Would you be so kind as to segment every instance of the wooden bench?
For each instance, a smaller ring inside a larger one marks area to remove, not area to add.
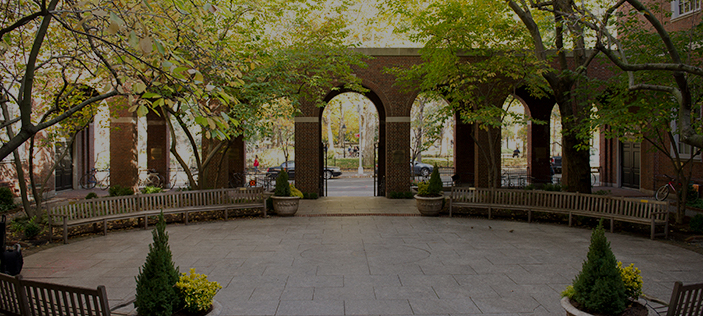
[[[103,223],[103,233],[107,235],[107,221],[135,218],[143,219],[145,230],[148,224],[148,217],[158,215],[161,211],[165,214],[183,214],[185,224],[188,224],[190,212],[217,211],[224,211],[225,220],[227,220],[229,210],[261,208],[264,216],[266,216],[266,205],[263,187],[256,188],[239,188],[169,192],[153,194],[143,194],[72,201],[54,204],[47,207],[50,226],[50,240],[53,240],[53,227],[62,227],[64,243],[68,242],[68,227],[92,224]]]
[[[698,316],[703,315],[703,283],[686,285],[683,285],[682,282],[675,282],[671,297],[669,303],[660,299],[654,298],[643,294],[642,296],[645,300],[656,303],[656,306],[651,306],[654,311],[659,315],[666,313],[667,316]]]
[[[651,225],[651,239],[661,235],[668,238],[669,203],[637,199],[565,192],[553,192],[534,190],[491,189],[467,187],[452,187],[449,197],[449,211],[451,216],[454,207],[484,208],[488,209],[488,217],[491,218],[491,210],[496,209],[523,210],[528,212],[528,222],[531,222],[532,212],[535,211],[568,214],[570,227],[573,215],[610,219],[610,230],[613,231],[614,220],[647,225]],[[656,227],[664,226],[664,233],[656,233]]]
[[[0,274],[0,313],[7,315],[18,315],[77,316],[110,316],[110,311],[105,286],[99,286],[95,289],[60,285],[34,281],[24,280],[19,276],[14,277],[4,274]]]

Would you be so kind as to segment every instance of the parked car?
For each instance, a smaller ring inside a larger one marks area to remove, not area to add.
[[[561,174],[562,172],[562,157],[560,156],[552,156],[550,160],[550,165],[555,174]]]
[[[410,164],[413,170],[413,175],[418,176],[429,177],[433,170],[433,166],[432,165],[419,162],[415,161],[411,161]]]
[[[266,172],[266,176],[274,180],[278,175],[283,168],[288,170],[289,179],[294,179],[295,175],[295,161],[288,161],[283,163],[279,166],[269,167]],[[326,166],[324,172],[324,177],[327,179],[340,176],[342,173],[340,168],[335,166]]]

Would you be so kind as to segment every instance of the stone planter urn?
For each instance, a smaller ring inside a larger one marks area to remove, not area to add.
[[[563,297],[561,300],[561,304],[565,311],[567,316],[593,316],[590,314],[579,310],[571,304],[570,299],[567,297]]]
[[[438,197],[426,197],[415,195],[416,204],[418,209],[422,216],[437,216],[439,213],[441,211],[444,197],[443,195]]]
[[[209,312],[203,315],[205,316],[218,316],[222,313],[223,307],[219,302],[213,299],[212,307]],[[133,316],[139,316],[138,311],[135,309],[125,313],[126,315]],[[120,311],[119,309],[116,311]]]
[[[272,196],[273,206],[275,212],[280,216],[293,216],[297,212],[299,204],[300,198],[294,196],[290,197],[284,196]]]
[[[572,305],[568,297],[563,297],[561,300],[561,304],[565,311],[567,316],[593,316],[592,314],[584,312],[578,309]],[[628,312],[627,308],[624,314],[631,315],[643,316],[647,316],[648,312],[647,308],[643,306],[639,303],[635,301],[635,305],[639,305],[638,308]]]

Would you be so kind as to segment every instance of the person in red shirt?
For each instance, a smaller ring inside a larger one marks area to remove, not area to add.
[[[256,155],[255,158],[253,165],[255,170],[255,172],[259,173],[258,172],[259,163],[258,159],[258,155]]]

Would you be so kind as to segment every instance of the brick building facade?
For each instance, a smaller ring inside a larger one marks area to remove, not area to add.
[[[664,144],[664,148],[668,148],[670,152],[663,152],[656,150],[654,146],[645,141],[634,143],[619,139],[607,139],[601,135],[600,149],[601,153],[600,162],[601,183],[606,186],[634,188],[653,195],[656,189],[668,181],[666,175],[674,177],[676,173],[670,157],[675,155],[673,150],[678,150],[678,144],[672,144],[667,138]],[[662,8],[664,12],[656,13],[657,17],[664,25],[667,31],[683,31],[692,29],[698,25],[703,17],[700,0],[677,0],[673,1],[651,0],[646,3]],[[699,184],[703,184],[703,163],[699,155],[692,161],[692,180]],[[690,149],[683,151],[685,156]],[[670,17],[665,13],[671,13]]]

